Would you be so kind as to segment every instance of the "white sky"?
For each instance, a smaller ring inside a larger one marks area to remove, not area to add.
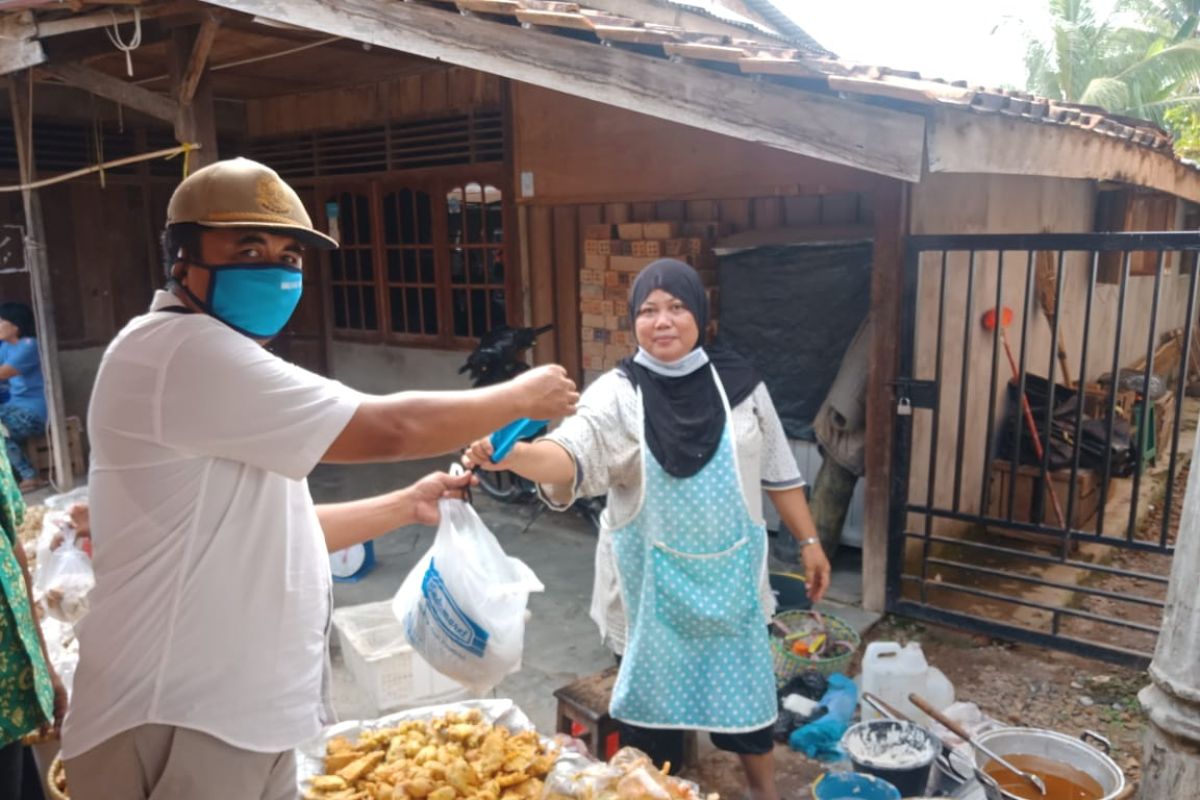
[[[1025,86],[1023,24],[1041,32],[1047,30],[1047,0],[775,0],[796,22],[825,47],[847,59],[864,63],[919,71],[926,76],[952,80],[965,79],[973,84]],[[1109,0],[1093,0],[1098,11],[1110,5]]]

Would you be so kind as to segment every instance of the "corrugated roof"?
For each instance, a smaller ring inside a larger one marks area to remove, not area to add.
[[[774,30],[765,27],[755,20],[740,14],[714,0],[664,0],[670,5],[719,20],[745,29],[778,36],[816,55],[833,55],[768,0],[744,0],[745,4],[760,15],[772,26]]]
[[[771,0],[744,0],[745,4],[753,10],[790,40],[807,49],[832,56],[833,54],[822,46]]]
[[[578,40],[581,31],[593,34],[598,42],[618,46],[636,46],[639,51],[767,79],[785,79],[806,89],[850,94],[863,98],[920,106],[949,106],[982,114],[999,114],[1035,123],[1067,125],[1174,155],[1171,136],[1152,122],[1108,113],[1097,107],[1062,102],[1018,91],[973,86],[967,82],[927,78],[916,72],[852,63],[796,43],[698,33],[679,27],[658,25],[627,17],[617,16],[574,3],[535,0],[437,0],[437,4],[455,5],[461,10],[483,11],[495,18],[509,16],[524,24],[550,31],[568,31]],[[700,0],[667,0],[673,4],[686,7]],[[747,0],[764,4],[769,0]]]

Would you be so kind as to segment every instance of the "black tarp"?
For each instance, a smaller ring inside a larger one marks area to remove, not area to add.
[[[764,377],[789,438],[813,440],[812,422],[836,375],[845,352],[869,310],[871,243],[760,247],[719,257],[720,319],[717,339],[752,361]]]

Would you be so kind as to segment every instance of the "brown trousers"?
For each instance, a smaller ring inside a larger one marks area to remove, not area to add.
[[[294,800],[298,797],[296,764],[293,752],[261,753],[239,749],[212,736],[191,729],[149,723],[121,733],[79,756],[65,762],[69,795],[74,800]]]

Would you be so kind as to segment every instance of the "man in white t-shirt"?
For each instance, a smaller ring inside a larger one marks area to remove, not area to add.
[[[91,447],[90,510],[96,578],[89,615],[79,624],[80,658],[62,744],[72,800],[281,800],[296,797],[293,747],[318,733],[324,721],[328,632],[332,602],[328,553],[415,522],[436,524],[438,498],[463,487],[469,478],[435,474],[391,494],[347,503],[314,506],[305,478],[318,463],[384,462],[446,454],[518,417],[557,418],[571,414],[579,395],[560,366],[537,368],[498,388],[368,396],[281,360],[262,347],[286,325],[300,297],[303,247],[334,248],[337,243],[314,229],[297,194],[269,168],[244,158],[202,168],[179,185],[169,204],[164,243],[170,286],[156,293],[149,313],[132,320],[111,343],[101,362],[88,415]]]

